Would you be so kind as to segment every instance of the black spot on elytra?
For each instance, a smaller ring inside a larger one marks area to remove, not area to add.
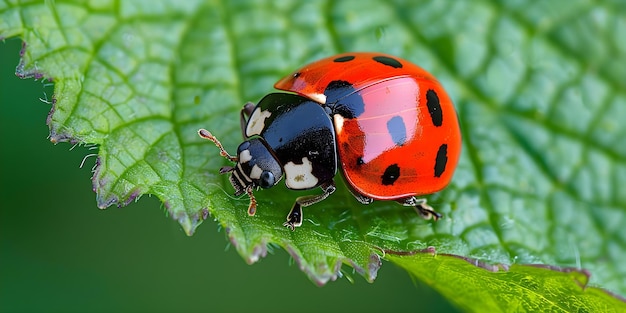
[[[358,157],[356,163],[357,167],[358,166],[365,164],[365,163],[362,157]]]
[[[434,171],[434,176],[436,177],[440,177],[443,173],[445,171],[448,158],[447,155],[447,144],[442,144],[439,148],[437,154],[435,162]]]
[[[383,56],[376,56],[372,58],[374,59],[373,60],[382,64],[393,67],[394,68],[402,68],[402,64],[397,60],[389,57]]]
[[[403,145],[406,141],[407,136],[405,124],[401,116],[393,116],[387,123],[387,129],[391,137],[395,144],[399,146]]]
[[[333,104],[337,102],[340,98],[346,95],[355,91],[354,86],[350,83],[346,81],[338,80],[334,80],[329,83],[324,92],[324,94],[326,97],[326,104]]]
[[[339,62],[337,63],[347,62],[352,60],[356,57],[355,56],[349,55],[348,56],[344,56],[334,59],[333,62]]]
[[[293,78],[297,78],[302,75],[301,74],[300,72],[299,72],[297,72],[293,74]]]
[[[330,108],[333,114],[339,114],[345,118],[353,118],[357,117],[364,112],[365,105],[361,96],[356,90],[352,84],[346,81],[338,80],[330,82],[323,93],[326,97],[326,107]]]
[[[430,89],[426,93],[427,105],[431,119],[433,124],[438,127],[442,125],[443,118],[442,111],[439,99],[437,94],[434,90]]]
[[[394,182],[399,178],[400,174],[400,169],[397,164],[393,164],[389,166],[388,166],[382,176],[382,184],[385,185],[393,185]]]

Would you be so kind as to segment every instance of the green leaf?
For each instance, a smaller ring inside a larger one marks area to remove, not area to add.
[[[552,268],[543,266],[513,265],[505,271],[495,266],[489,266],[473,260],[465,260],[455,256],[418,253],[410,256],[389,255],[388,259],[404,268],[417,278],[430,284],[454,303],[468,311],[477,310],[476,300],[480,298],[480,310],[486,312],[616,312],[624,310],[624,301],[600,289],[587,286],[589,276],[587,272],[568,268]],[[419,270],[423,268],[431,269],[429,271]]]
[[[243,259],[251,263],[266,255],[268,246],[278,245],[286,249],[311,279],[321,285],[340,276],[342,263],[352,266],[370,282],[375,279],[383,251],[400,253],[435,246],[437,252],[472,258],[491,264],[545,264],[588,269],[592,275],[589,283],[625,296],[626,217],[626,125],[626,90],[622,81],[626,74],[626,46],[620,35],[626,33],[626,6],[620,1],[589,2],[585,1],[509,2],[426,1],[416,4],[399,1],[286,1],[279,4],[242,1],[66,1],[0,2],[0,38],[20,36],[27,46],[16,73],[22,77],[48,77],[55,82],[55,99],[49,121],[52,140],[99,146],[93,184],[99,207],[127,204],[147,193],[161,198],[167,211],[189,235],[209,216],[219,221]],[[195,131],[205,127],[218,136],[229,152],[241,142],[237,113],[245,101],[258,101],[279,78],[307,62],[339,52],[362,50],[384,51],[411,60],[435,74],[448,89],[459,111],[464,141],[463,154],[452,184],[444,191],[426,198],[446,217],[437,223],[420,220],[413,212],[394,203],[378,202],[365,207],[356,202],[343,185],[330,199],[306,210],[304,225],[294,233],[280,226],[295,198],[303,194],[280,187],[255,193],[259,202],[257,216],[247,217],[247,198],[233,198],[228,179],[217,172],[226,162],[211,143],[199,139]],[[437,281],[454,282],[460,272],[449,271],[437,276]],[[539,280],[562,274],[530,272]],[[425,267],[409,266],[415,276],[430,270]],[[525,273],[526,267],[511,266],[510,275]],[[510,287],[504,282],[494,290],[505,291]],[[480,280],[484,273],[472,271],[473,278]],[[383,257],[400,264],[398,257]]]

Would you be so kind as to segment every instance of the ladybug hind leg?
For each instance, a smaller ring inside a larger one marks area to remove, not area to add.
[[[432,218],[432,219],[436,221],[442,217],[442,215],[436,211],[430,206],[427,204],[427,200],[423,198],[418,199],[414,196],[401,200],[398,200],[398,202],[405,206],[409,206],[414,208],[417,213],[424,219],[428,220]]]
[[[303,196],[297,198],[291,210],[287,216],[287,221],[283,225],[294,231],[296,227],[301,227],[303,218],[302,208],[309,206],[324,200],[336,190],[335,182],[332,180],[323,184],[319,187],[323,190],[323,194]]]

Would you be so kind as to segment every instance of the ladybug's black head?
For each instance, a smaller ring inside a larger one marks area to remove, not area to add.
[[[268,147],[264,143],[262,139],[256,138],[242,142],[238,148],[237,155],[238,161],[235,167],[230,170],[231,174],[230,181],[235,190],[235,195],[240,195],[247,191],[248,186],[254,187],[269,188],[277,184],[283,176],[283,172],[281,167]]]

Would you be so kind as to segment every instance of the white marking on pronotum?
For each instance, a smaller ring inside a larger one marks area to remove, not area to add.
[[[260,135],[265,127],[265,120],[270,117],[272,113],[268,110],[262,111],[259,107],[253,111],[248,122],[246,130],[246,134],[249,138],[249,136]]]
[[[338,135],[342,133],[344,121],[344,117],[339,114],[334,114],[336,115],[333,115],[335,130],[336,130],[336,134]]]
[[[318,93],[314,94],[309,94],[308,97],[309,97],[313,100],[321,104],[326,104],[327,96],[323,94],[319,94]]]
[[[242,151],[241,151],[239,155],[239,163],[245,163],[249,162],[252,158],[252,157],[249,150],[247,149]]]
[[[263,172],[263,171],[259,166],[255,164],[251,170],[249,177],[253,179],[260,179],[261,175]]]
[[[289,162],[284,165],[285,174],[287,187],[291,189],[306,189],[311,188],[316,186],[318,182],[318,178],[313,175],[312,170],[312,162],[306,157],[302,157],[302,164],[294,164],[293,162]]]

